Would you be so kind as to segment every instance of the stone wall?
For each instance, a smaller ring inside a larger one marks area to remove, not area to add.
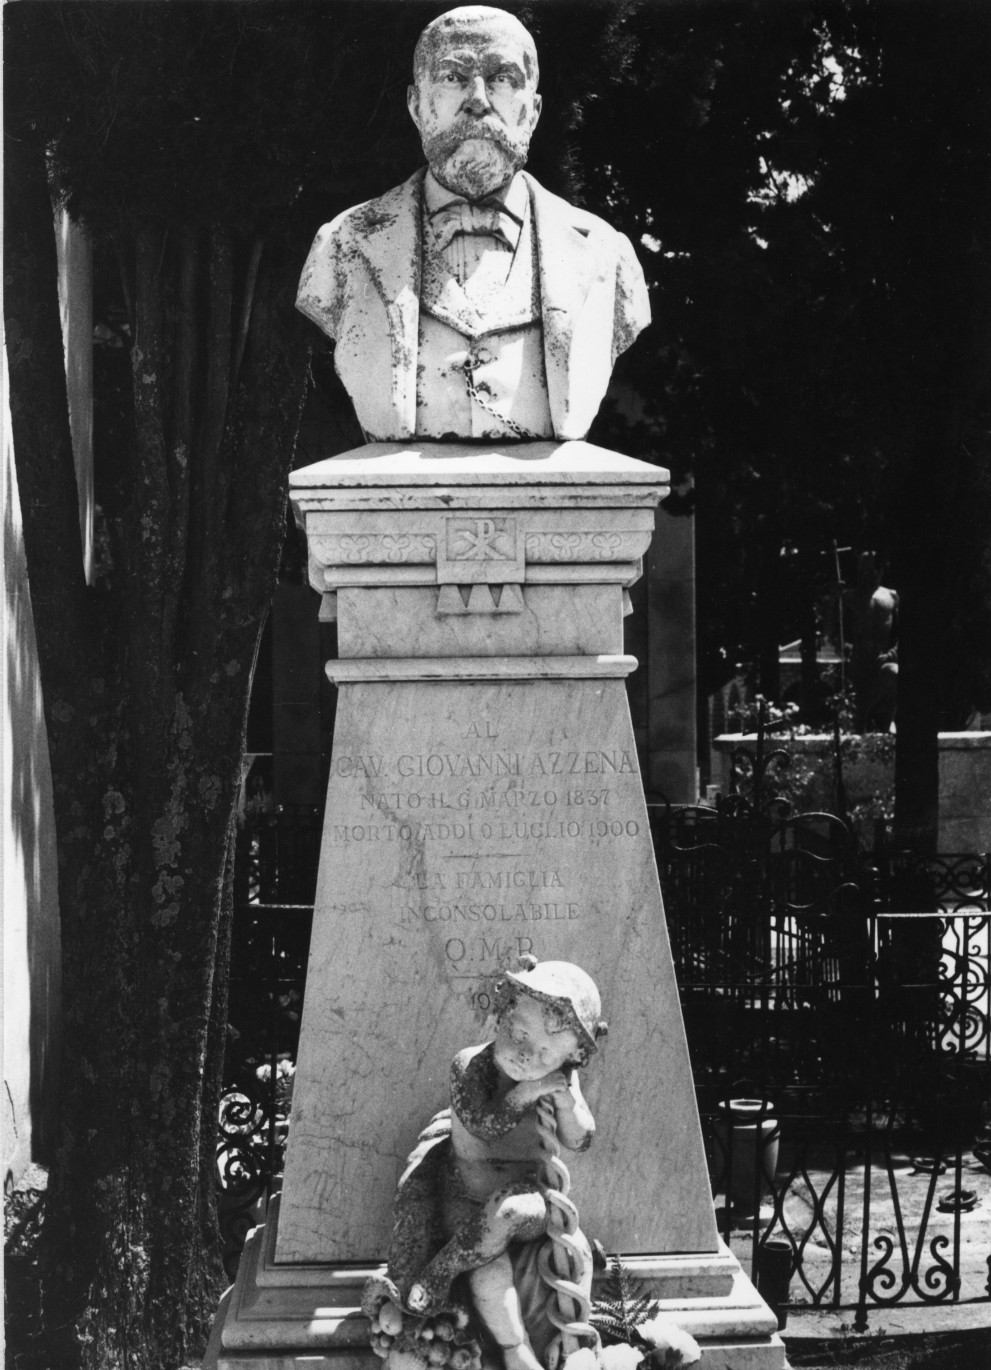
[[[940,733],[940,850],[956,852],[991,851],[991,731],[975,732]]]

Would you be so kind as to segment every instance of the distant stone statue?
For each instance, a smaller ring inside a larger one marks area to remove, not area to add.
[[[600,219],[554,196],[521,170],[541,108],[536,50],[529,32],[511,14],[484,6],[450,10],[426,27],[417,44],[408,103],[428,164],[404,184],[342,214],[319,231],[303,270],[296,306],[336,342],[335,363],[369,442],[412,438],[510,440],[584,438],[603,398],[616,358],[649,322],[649,305],[642,271],[628,239]]]
[[[570,1180],[559,1157],[560,1147],[583,1152],[591,1143],[596,1126],[578,1083],[577,1070],[588,1062],[605,1030],[598,991],[588,974],[567,962],[536,963],[528,957],[525,970],[503,975],[495,990],[497,1028],[494,1041],[458,1052],[451,1069],[451,1108],[436,1116],[423,1132],[398,1187],[388,1277],[370,1280],[365,1307],[377,1329],[372,1345],[382,1354],[420,1351],[429,1361],[429,1342],[448,1333],[467,1370],[481,1353],[471,1323],[501,1356],[505,1370],[537,1370],[560,1357],[548,1353],[562,1326],[576,1329],[587,1315],[592,1277],[591,1252],[567,1193]],[[558,1289],[569,1290],[559,1307]]]
[[[897,621],[899,600],[897,592],[883,585],[881,568],[874,552],[865,552],[858,561],[854,609],[854,627],[850,671],[856,697],[858,727],[863,731],[884,730],[890,727],[896,713],[898,666]]]

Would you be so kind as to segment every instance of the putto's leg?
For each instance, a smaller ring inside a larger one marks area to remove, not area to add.
[[[409,1292],[407,1303],[414,1312],[425,1312],[444,1303],[454,1277],[487,1264],[505,1252],[511,1241],[533,1240],[541,1235],[546,1225],[546,1206],[543,1197],[532,1185],[517,1184],[503,1188],[493,1194],[470,1220],[460,1225],[446,1244],[424,1268]]]
[[[519,1297],[514,1284],[512,1263],[508,1254],[504,1253],[485,1265],[471,1272],[468,1278],[475,1310],[498,1344],[502,1353],[506,1370],[542,1370],[531,1345],[523,1321]]]

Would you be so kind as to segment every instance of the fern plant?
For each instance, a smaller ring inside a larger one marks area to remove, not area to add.
[[[596,1355],[587,1350],[579,1351],[565,1363],[564,1370],[663,1370],[667,1367],[678,1367],[682,1370],[697,1363],[701,1357],[701,1348],[692,1336],[660,1310],[660,1304],[643,1282],[632,1275],[615,1254],[607,1256],[598,1247],[598,1254],[607,1271],[599,1293],[590,1311],[589,1321],[599,1334],[603,1344]]]
[[[624,1343],[645,1348],[649,1345],[639,1333],[638,1328],[655,1317],[659,1310],[658,1301],[650,1296],[643,1283],[631,1274],[616,1255],[607,1256],[607,1276],[602,1285],[601,1293],[592,1307],[589,1320],[599,1333],[605,1344]]]

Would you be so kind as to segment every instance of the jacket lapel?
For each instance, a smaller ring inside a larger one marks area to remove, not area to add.
[[[547,191],[524,172],[529,188],[536,233],[540,281],[544,355],[550,406],[556,432],[563,426],[568,408],[569,359],[576,321],[595,278],[597,255],[587,238],[576,226],[571,208],[565,201]]]
[[[421,168],[402,185],[367,203],[352,221],[356,249],[364,259],[388,317],[388,329],[391,341],[391,403],[406,434],[412,437],[416,423],[416,379],[418,344],[419,300],[421,273],[420,210],[421,190],[425,170]]]
[[[420,207],[425,169],[421,168],[402,185],[365,204],[351,221],[353,249],[363,257],[387,315],[391,346],[391,403],[403,432],[412,437],[416,424],[416,380],[422,251],[420,237]],[[576,227],[571,207],[523,172],[529,191],[534,221],[540,279],[544,355],[550,407],[556,431],[564,426],[569,406],[568,383],[570,353],[576,322],[596,276],[597,254],[586,236]]]

